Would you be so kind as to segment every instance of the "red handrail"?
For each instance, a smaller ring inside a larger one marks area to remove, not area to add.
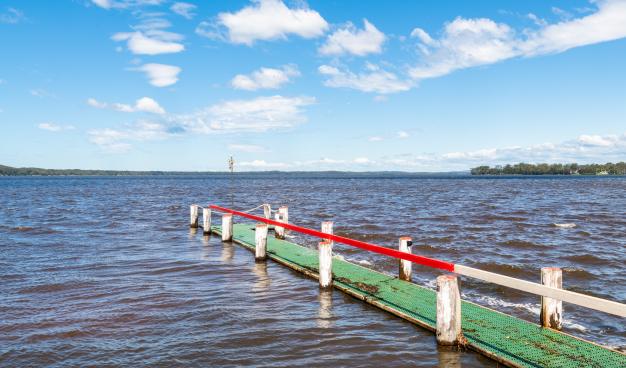
[[[454,272],[454,264],[447,262],[435,259],[402,252],[392,249],[361,241],[332,234],[323,233],[323,232],[291,224],[285,223],[246,213],[215,205],[210,205],[210,208],[242,217],[269,224],[281,227],[301,233],[316,237],[321,239],[325,239],[352,246],[392,257],[409,261],[426,266],[447,271]]]

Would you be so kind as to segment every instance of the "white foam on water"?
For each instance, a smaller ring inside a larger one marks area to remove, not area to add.
[[[555,227],[564,228],[573,228],[577,226],[575,223],[555,223],[553,224]]]
[[[516,308],[525,310],[533,314],[538,315],[540,314],[540,305],[532,303],[515,303],[509,302],[490,296],[481,296],[478,300],[492,307]],[[463,293],[461,298],[466,299],[468,296]]]
[[[340,254],[334,254],[333,257],[334,258],[344,261],[346,260],[344,256]]]
[[[578,330],[582,332],[586,332],[588,329],[588,328],[580,324],[573,322],[570,320],[563,320],[563,326],[564,326],[570,329],[574,329]]]
[[[370,261],[366,260],[359,260],[358,263],[362,265],[370,266],[373,265]]]

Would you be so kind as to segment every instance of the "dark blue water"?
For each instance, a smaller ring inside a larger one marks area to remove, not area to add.
[[[188,229],[189,203],[220,204],[247,210],[267,201],[275,207],[288,204],[290,222],[317,229],[323,220],[335,221],[335,233],[396,248],[398,236],[413,236],[415,253],[538,282],[541,266],[564,267],[564,288],[622,302],[626,302],[626,178],[350,178],[265,175],[261,176],[218,177],[52,178],[0,178],[0,366],[294,366],[363,365],[495,367],[492,362],[473,353],[438,349],[432,334],[338,292],[320,293],[315,282],[274,263],[255,264],[249,251]],[[622,350],[626,345],[626,328],[622,319],[565,303],[565,332]],[[463,298],[532,321],[538,321],[539,297],[468,279],[463,279]],[[397,272],[397,262],[391,259],[338,245],[335,250],[349,260],[392,274]],[[414,266],[414,282],[432,287],[439,272]],[[314,246],[317,240],[294,234],[296,242]],[[554,224],[576,224],[572,227],[559,227]]]

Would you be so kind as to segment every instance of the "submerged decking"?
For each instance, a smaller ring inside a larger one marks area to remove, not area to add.
[[[554,330],[543,328],[538,325],[468,302],[462,301],[462,328],[468,347],[509,366],[520,367],[626,367],[626,355]],[[435,291],[401,280],[349,262],[334,258],[332,266],[333,286],[353,296],[412,322],[434,332],[436,324],[436,295]],[[269,258],[317,279],[318,265],[318,255],[317,251],[283,240],[268,236],[267,241],[267,252]],[[255,237],[254,224],[234,224],[233,229],[233,241],[249,249],[255,249]],[[221,233],[220,227],[211,227],[214,232]]]

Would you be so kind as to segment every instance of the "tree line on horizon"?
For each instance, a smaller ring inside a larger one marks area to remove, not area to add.
[[[578,163],[562,164],[558,163],[552,164],[542,163],[538,164],[520,163],[511,165],[509,164],[503,166],[499,165],[493,167],[487,166],[479,166],[471,169],[471,175],[626,175],[626,162],[610,163],[603,164],[576,164]]]

